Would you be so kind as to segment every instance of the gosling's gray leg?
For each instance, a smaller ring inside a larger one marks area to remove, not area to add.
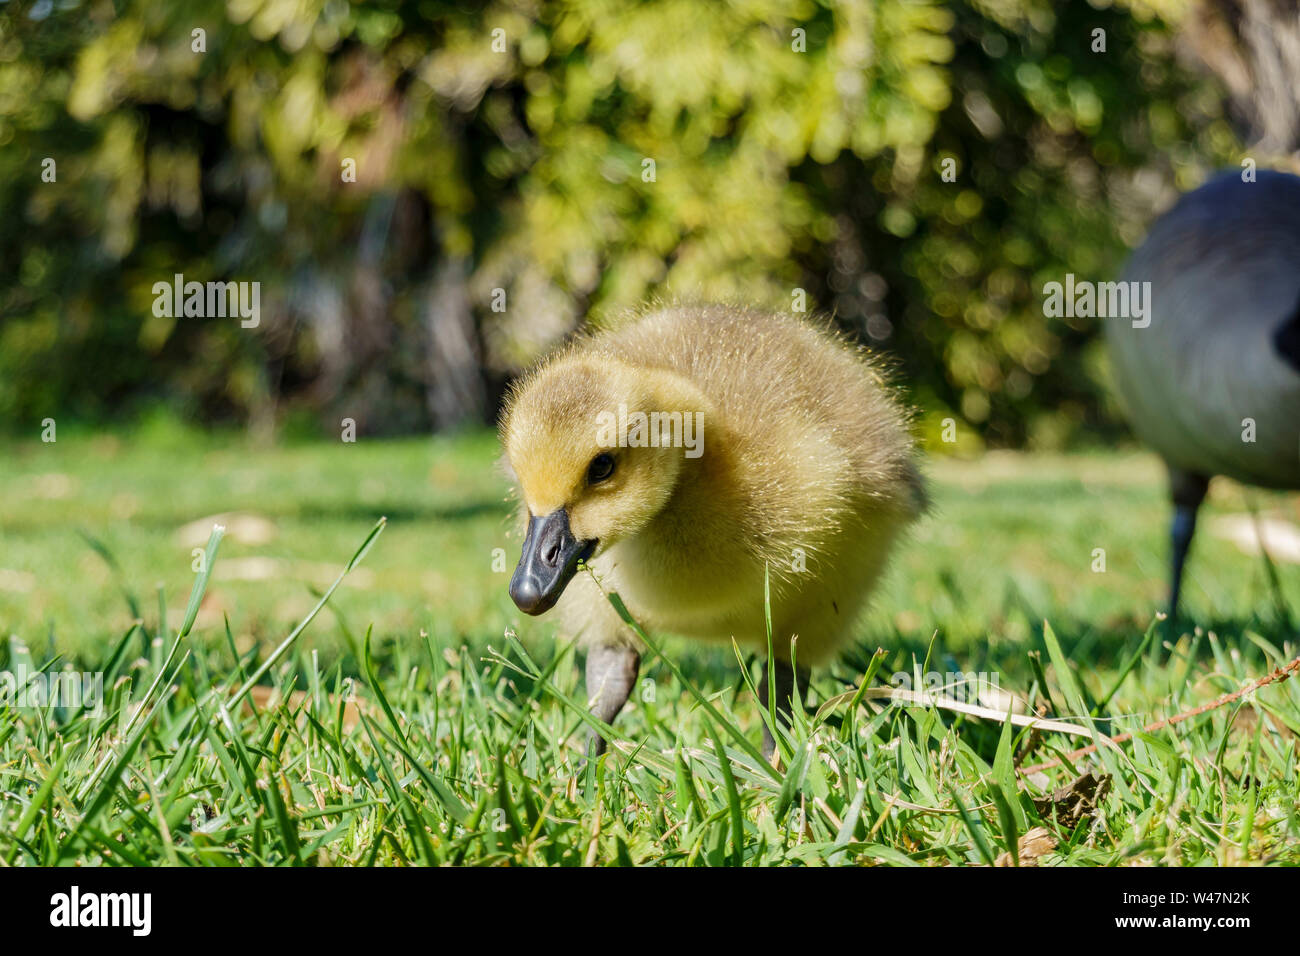
[[[774,672],[778,723],[784,727],[789,727],[793,705],[792,700],[795,689],[795,673],[788,662],[776,658],[773,668]],[[768,668],[765,662],[762,671],[762,675],[758,688],[759,704],[766,710],[768,705],[769,692]],[[766,722],[764,722],[762,752],[765,758],[770,759],[775,752],[776,742]],[[808,673],[801,670],[800,677],[802,684],[806,689],[808,681]]]
[[[1197,512],[1208,491],[1209,478],[1205,476],[1170,468],[1170,483],[1174,512],[1171,531],[1171,581],[1169,601],[1169,618],[1174,619],[1177,614],[1184,566],[1196,524]]]
[[[608,724],[612,723],[631,695],[639,672],[640,656],[636,649],[620,644],[593,645],[588,651],[586,663],[586,690],[592,715]],[[588,743],[588,753],[593,759],[606,751],[606,741],[593,730]]]

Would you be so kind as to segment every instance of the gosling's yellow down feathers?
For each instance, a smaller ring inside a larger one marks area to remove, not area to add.
[[[540,548],[539,561],[571,565],[559,571],[557,612],[566,630],[590,645],[636,645],[600,589],[618,591],[632,615],[653,631],[765,649],[764,570],[770,568],[775,652],[788,660],[790,638],[796,636],[799,664],[823,663],[852,636],[857,615],[880,575],[899,534],[923,510],[925,498],[906,415],[873,359],[838,336],[790,315],[711,306],[664,308],[580,339],[549,358],[514,386],[501,421],[501,439],[531,526],[524,559]],[[697,448],[682,447],[690,433],[664,431],[665,448],[612,441],[607,428],[622,413],[676,413],[701,425]],[[573,572],[574,554],[586,558],[601,587],[587,574]],[[564,529],[542,527],[547,515]]]

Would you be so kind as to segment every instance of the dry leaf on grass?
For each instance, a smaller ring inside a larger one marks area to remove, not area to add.
[[[1058,844],[1057,840],[1045,827],[1034,827],[1018,840],[1019,866],[1037,866],[1040,858],[1053,851]],[[1013,865],[1009,851],[1005,851],[995,859],[995,866],[1004,867]]]
[[[1072,829],[1082,820],[1092,815],[1107,793],[1110,783],[1110,777],[1104,774],[1099,778],[1090,773],[1085,773],[1069,783],[1041,797],[1033,798],[1034,805],[1042,817],[1049,818],[1054,815],[1061,827]]]
[[[278,530],[274,522],[263,516],[247,512],[228,512],[204,517],[188,523],[179,528],[176,533],[176,539],[184,547],[201,547],[206,542],[214,524],[222,525],[226,530],[226,536],[229,540],[252,546],[266,545],[277,536]]]
[[[1300,564],[1300,526],[1280,518],[1262,517],[1257,520],[1250,513],[1217,517],[1209,523],[1209,531],[1214,536],[1232,543],[1245,555],[1258,557],[1264,549],[1275,562]]]

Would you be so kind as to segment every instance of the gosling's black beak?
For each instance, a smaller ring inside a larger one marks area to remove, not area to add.
[[[530,516],[520,560],[509,585],[510,596],[519,609],[531,615],[539,615],[553,607],[576,571],[579,561],[589,558],[595,549],[596,541],[579,542],[571,533],[567,511],[561,508],[543,517]]]

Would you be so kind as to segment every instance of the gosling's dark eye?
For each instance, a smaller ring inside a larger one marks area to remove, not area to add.
[[[605,453],[601,453],[594,458],[588,467],[587,482],[592,485],[605,481],[612,475],[615,467],[615,461],[612,455]]]

